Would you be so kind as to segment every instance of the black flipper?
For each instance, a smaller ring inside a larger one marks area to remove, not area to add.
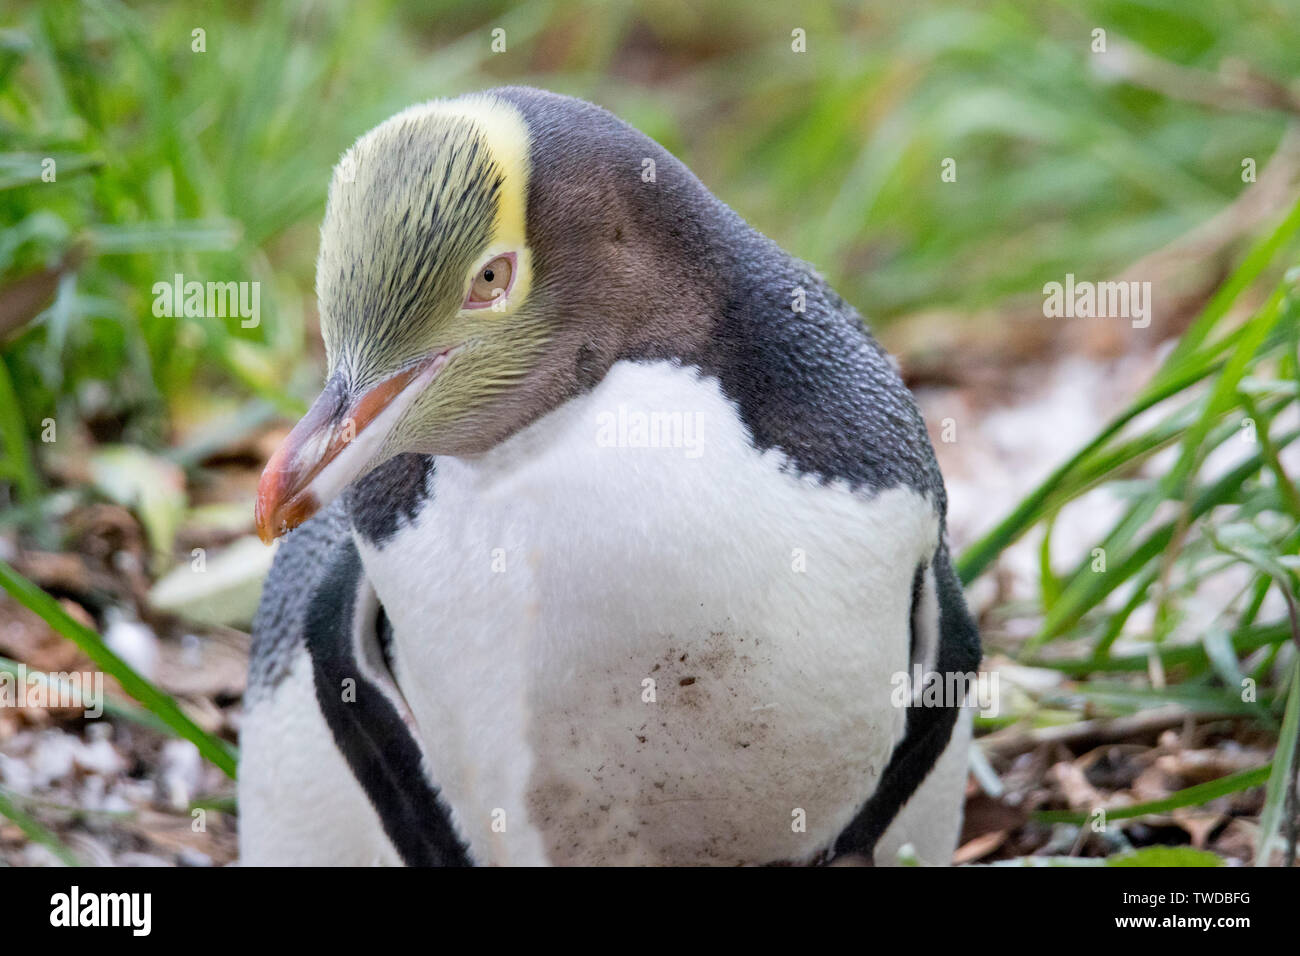
[[[380,818],[383,829],[407,866],[470,866],[467,852],[425,770],[421,748],[395,698],[397,688],[382,686],[384,636],[371,631],[382,660],[361,661],[364,651],[358,644],[358,596],[369,593],[356,547],[349,539],[333,560],[320,585],[308,611],[306,644],[312,663],[317,700],[336,743]],[[384,612],[375,601],[367,627],[377,629]],[[345,686],[354,691],[345,698]]]
[[[926,777],[947,747],[961,706],[910,706],[908,710],[904,737],[894,750],[875,791],[837,839],[831,856],[858,855],[871,861],[877,843],[897,815]],[[974,674],[981,660],[980,640],[977,627],[966,606],[960,582],[952,568],[946,545],[941,543],[933,562],[939,613],[939,647],[934,670],[940,680],[951,674]]]

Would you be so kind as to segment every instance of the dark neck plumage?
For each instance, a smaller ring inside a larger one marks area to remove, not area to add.
[[[861,318],[810,265],[791,256],[746,223],[688,174],[687,188],[703,193],[676,207],[688,209],[691,221],[681,224],[673,239],[678,263],[705,264],[705,274],[696,281],[724,280],[705,315],[696,319],[704,334],[667,335],[626,355],[633,359],[670,358],[718,378],[723,391],[735,404],[758,449],[780,448],[796,471],[873,492],[903,485],[933,496],[942,515],[945,505],[942,481],[922,416],[891,359],[870,333]]]

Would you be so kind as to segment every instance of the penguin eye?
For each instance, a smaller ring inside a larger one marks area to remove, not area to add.
[[[508,295],[512,285],[515,262],[515,253],[509,253],[494,258],[478,270],[473,280],[463,308],[480,308],[491,305],[500,298]]]

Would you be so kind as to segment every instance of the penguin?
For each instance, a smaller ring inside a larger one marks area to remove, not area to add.
[[[265,466],[255,516],[264,541],[282,538],[256,614],[241,739],[239,803],[241,861],[253,865],[800,865],[950,861],[959,835],[971,731],[965,688],[980,663],[980,640],[949,556],[944,485],[922,417],[894,364],[858,315],[815,270],[751,227],[664,148],[599,106],[537,89],[510,87],[412,106],[365,134],[341,157],[330,184],[317,265],[317,298],[329,373],[320,395]]]

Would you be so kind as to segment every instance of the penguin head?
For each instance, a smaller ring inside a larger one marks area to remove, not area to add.
[[[726,292],[716,278],[728,268],[710,234],[730,214],[687,169],[653,141],[605,111],[582,101],[526,88],[509,88],[411,107],[362,136],[340,159],[330,185],[317,266],[317,295],[329,373],[321,394],[269,462],[258,485],[258,531],[267,542],[301,523],[362,476],[399,453],[478,456],[596,382],[619,357],[682,355],[699,341]]]

